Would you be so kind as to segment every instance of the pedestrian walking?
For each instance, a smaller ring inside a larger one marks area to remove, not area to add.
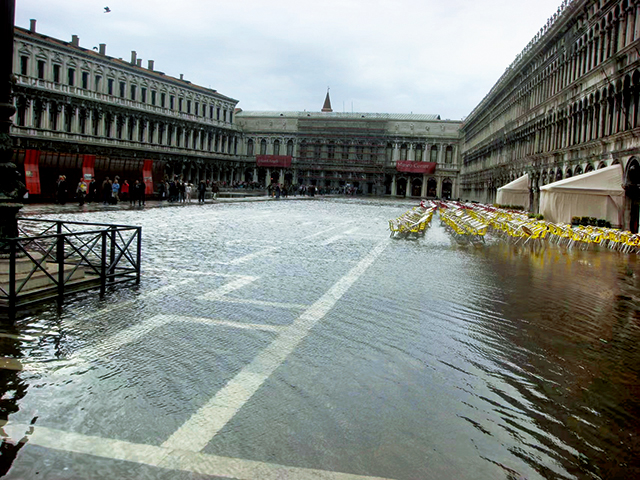
[[[130,190],[130,186],[127,180],[125,179],[120,187],[121,199],[126,202],[129,198]]]
[[[185,186],[185,191],[186,201],[189,203],[191,203],[192,195],[192,185],[193,184],[189,183]]]
[[[136,183],[134,187],[135,189],[136,198],[138,202],[138,206],[145,206],[146,194],[145,190],[146,188],[144,181],[145,180],[136,180]]]
[[[77,186],[76,191],[76,197],[79,203],[79,206],[83,206],[85,202],[85,198],[87,194],[88,187],[84,179],[85,178],[81,178]]]
[[[102,185],[101,189],[103,202],[104,205],[107,205],[111,203],[112,193],[112,183],[108,176],[107,176],[103,182]]]
[[[67,189],[66,177],[64,175],[60,175],[57,182],[56,195],[57,202],[62,205],[66,204],[68,192]]]
[[[206,184],[205,184],[204,180],[201,180],[198,186],[198,202],[201,203],[205,203]]]
[[[112,202],[113,204],[117,204],[119,200],[119,192],[120,190],[119,177],[116,176],[112,184]]]

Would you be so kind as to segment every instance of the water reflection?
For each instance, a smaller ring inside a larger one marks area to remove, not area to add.
[[[2,439],[0,445],[0,477],[6,475],[20,451],[28,441],[28,435],[33,432],[33,425],[28,429],[23,437],[17,440],[10,439],[4,429],[10,416],[19,411],[19,402],[27,393],[27,384],[19,377],[23,366],[20,360],[22,356],[19,337],[19,330],[12,326],[5,325],[0,331],[0,350],[2,357],[0,361],[0,435]],[[37,417],[33,417],[31,424],[34,425]]]
[[[628,256],[606,251],[569,251],[550,248],[538,251],[498,243],[477,252],[504,284],[502,292],[504,303],[496,304],[502,317],[509,319],[515,328],[502,328],[501,324],[489,321],[485,327],[491,332],[484,341],[492,348],[486,354],[498,368],[492,371],[492,377],[500,381],[489,381],[489,387],[502,401],[492,407],[501,419],[501,426],[527,447],[510,447],[511,453],[521,458],[546,476],[552,477],[556,474],[536,458],[541,454],[555,460],[566,473],[581,478],[590,474],[600,478],[622,478],[631,469],[639,469],[640,396],[638,343],[640,339],[639,317],[640,305],[640,266],[636,256]],[[482,420],[475,424],[482,428]]]

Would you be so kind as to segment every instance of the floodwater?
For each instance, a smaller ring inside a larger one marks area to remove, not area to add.
[[[640,262],[637,255],[552,248],[534,251],[489,238],[484,246],[458,246],[434,216],[432,228],[419,241],[389,239],[386,223],[414,205],[390,201],[320,198],[72,214],[72,206],[53,218],[143,225],[143,280],[139,288],[115,290],[101,300],[94,291],[68,299],[62,309],[46,308],[0,330],[3,363],[0,370],[0,412],[7,421],[0,453],[1,473],[12,479],[190,478],[300,479],[607,479],[640,477]]]

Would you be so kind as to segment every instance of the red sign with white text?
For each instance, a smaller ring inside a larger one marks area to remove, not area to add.
[[[396,167],[397,171],[401,172],[410,173],[414,173],[431,174],[435,173],[437,163],[433,162],[427,162],[405,161],[396,161]]]
[[[264,155],[257,155],[256,157],[257,167],[265,167],[269,168],[274,167],[281,167],[286,168],[291,166],[292,160],[292,156]]]

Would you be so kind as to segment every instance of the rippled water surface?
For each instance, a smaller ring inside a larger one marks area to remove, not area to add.
[[[386,224],[413,205],[394,202],[335,199],[313,199],[61,214],[51,218],[143,225],[143,280],[139,288],[116,290],[101,300],[94,291],[73,297],[59,310],[49,306],[0,331],[4,368],[0,372],[0,411],[8,421],[0,458],[7,478],[336,478],[443,479],[640,478],[640,263],[636,255],[550,248],[534,251],[489,238],[482,247],[459,247],[435,218],[425,237],[415,241],[389,239]],[[235,460],[233,472],[219,466],[230,458]]]

